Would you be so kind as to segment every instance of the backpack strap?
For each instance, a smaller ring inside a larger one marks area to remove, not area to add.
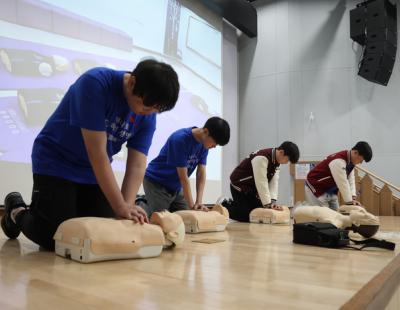
[[[380,240],[373,238],[369,238],[371,239],[360,240],[362,241],[350,239],[351,241],[357,245],[363,245],[360,247],[348,246],[346,246],[354,249],[361,250],[365,248],[372,247],[381,248],[389,250],[394,251],[395,247],[395,243],[384,240]]]

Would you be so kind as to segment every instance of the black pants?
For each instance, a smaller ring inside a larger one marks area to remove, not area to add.
[[[33,182],[32,201],[29,209],[18,214],[16,221],[20,227],[25,236],[34,242],[47,249],[53,250],[55,245],[53,238],[55,232],[60,224],[64,221],[71,218],[88,216],[105,217],[113,217],[114,213],[103,193],[98,185],[92,185],[75,183],[61,178],[50,176],[33,174]]]
[[[254,194],[250,193],[244,193],[237,190],[231,185],[230,188],[233,200],[232,204],[227,206],[230,216],[230,218],[241,222],[249,222],[249,214],[253,209],[262,207],[262,203]]]

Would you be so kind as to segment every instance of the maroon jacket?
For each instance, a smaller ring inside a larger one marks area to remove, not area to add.
[[[275,148],[270,148],[268,149],[263,149],[252,153],[246,158],[235,168],[230,177],[231,183],[236,189],[246,193],[252,193],[257,194],[257,189],[255,183],[253,170],[251,162],[254,157],[259,156],[265,156],[268,160],[268,165],[266,173],[269,183],[275,174],[277,169],[281,165],[276,161],[275,154]]]
[[[348,178],[354,167],[354,166],[351,162],[350,151],[344,150],[337,153],[330,155],[325,159],[314,167],[307,175],[306,184],[314,194],[317,198],[327,192],[337,191],[337,186],[331,172],[329,165],[333,160],[338,159],[343,159],[346,163],[346,173]]]

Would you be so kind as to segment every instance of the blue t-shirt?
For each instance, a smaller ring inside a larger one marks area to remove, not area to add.
[[[147,155],[152,140],[156,125],[156,114],[141,116],[131,111],[125,98],[123,90],[123,77],[126,72],[103,68],[94,68],[85,73],[71,86],[59,105],[35,140],[32,152],[32,163],[33,173],[55,176],[70,180],[78,183],[89,184],[96,184],[97,182],[88,157],[80,128],[96,131],[105,131],[107,135],[107,153],[111,162],[112,156],[119,152],[123,143],[127,142],[127,146]]]
[[[178,192],[182,189],[177,171],[177,167],[186,167],[188,172],[188,177],[190,176],[199,164],[206,165],[207,160],[208,150],[199,142],[193,137],[192,130],[194,127],[185,128],[175,131],[169,138],[161,150],[159,155],[150,162],[146,170],[146,177],[162,185],[170,191]]]

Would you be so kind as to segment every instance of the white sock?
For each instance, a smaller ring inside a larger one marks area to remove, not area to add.
[[[18,207],[20,208],[16,208],[12,210],[10,216],[11,216],[11,220],[15,223],[16,223],[16,216],[18,215],[20,211],[25,210],[25,208],[23,207]]]

